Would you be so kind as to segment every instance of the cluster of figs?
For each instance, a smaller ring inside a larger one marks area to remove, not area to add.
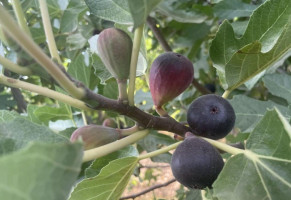
[[[226,99],[214,94],[208,94],[197,98],[192,102],[187,112],[187,121],[192,131],[187,133],[184,140],[177,148],[173,154],[171,162],[171,169],[176,180],[185,186],[192,189],[198,189],[211,188],[214,181],[216,180],[224,165],[224,162],[218,150],[200,136],[216,140],[224,137],[233,129],[235,121],[235,114],[231,105]],[[176,97],[188,88],[193,80],[194,74],[194,68],[192,62],[184,56],[178,53],[171,52],[167,52],[158,56],[152,64],[149,76],[149,82],[150,90],[155,107],[158,113],[163,116],[158,110],[163,110],[162,106]],[[132,49],[132,41],[128,34],[122,30],[115,28],[109,28],[102,31],[98,38],[97,45],[99,56],[110,73],[116,78],[117,82],[126,81],[129,77],[129,72]],[[84,126],[76,130],[71,137],[71,141],[75,141],[81,136],[86,149],[97,147],[120,139],[120,132],[115,128],[109,127],[108,123],[101,126],[97,125],[92,125]]]

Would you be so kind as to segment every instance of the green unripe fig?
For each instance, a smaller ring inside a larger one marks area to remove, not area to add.
[[[96,125],[88,125],[79,128],[75,130],[71,136],[70,141],[73,142],[77,140],[81,137],[83,141],[84,147],[85,151],[86,150],[104,145],[115,141],[119,139],[120,139],[120,134],[116,129],[108,127]]]
[[[171,165],[172,172],[177,181],[183,185],[189,188],[194,189],[203,189],[207,187],[211,188],[214,181],[216,180],[224,165],[223,159],[219,153],[211,144],[204,140],[195,136],[189,136],[178,146],[172,156]]]
[[[149,79],[150,91],[155,105],[158,109],[164,104],[173,99],[182,93],[189,86],[193,79],[194,74],[194,70],[192,62],[184,56],[180,54],[172,52],[167,52],[160,55],[156,58],[152,64],[150,71]]]
[[[105,66],[108,70],[115,78],[119,80],[123,80],[128,79],[129,75],[130,68],[130,64],[132,49],[132,41],[128,34],[122,30],[115,28],[109,28],[104,30],[99,34],[97,42],[97,47],[99,55]]]
[[[187,112],[187,119],[189,126],[193,129],[193,133],[197,135],[213,139],[220,139],[224,137],[231,131],[234,126],[236,117],[234,110],[230,103],[225,99],[217,95],[213,94],[204,95],[199,97],[192,102]]]

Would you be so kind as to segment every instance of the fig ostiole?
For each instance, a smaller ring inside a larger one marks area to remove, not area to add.
[[[203,139],[196,136],[189,136],[177,147],[172,156],[171,162],[171,166],[172,172],[177,181],[183,185],[191,189],[203,189],[207,187],[212,189],[212,185],[217,178],[222,169],[224,165],[223,159],[217,150],[209,143]]]
[[[81,138],[83,142],[84,148],[86,150],[101,146],[115,141],[119,139],[120,139],[120,132],[114,128],[106,127],[107,126],[93,125],[87,125],[77,129],[73,132],[71,136],[70,141],[73,142]]]
[[[118,126],[115,120],[111,118],[108,118],[104,120],[102,124],[102,126],[110,127],[113,128],[117,128]]]
[[[213,139],[220,139],[224,137],[233,129],[235,122],[236,116],[233,108],[229,102],[225,99],[217,95],[213,94],[203,95],[203,96],[199,97],[193,101],[188,109],[187,114],[187,121],[189,125],[192,129],[194,134],[197,135]]]
[[[191,83],[193,79],[194,74],[194,70],[192,62],[184,56],[180,54],[172,52],[167,52],[158,56],[153,62],[150,70],[149,81],[150,90],[154,104],[158,113],[162,112],[161,116],[167,114],[163,112],[162,106],[169,101],[173,99],[182,93]]]

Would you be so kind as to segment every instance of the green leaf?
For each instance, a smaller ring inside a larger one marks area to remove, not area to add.
[[[86,60],[84,56],[85,55],[79,54],[73,62],[72,61],[68,68],[68,72],[70,75],[84,84],[88,87],[89,87],[90,83],[90,77],[91,67],[87,65],[89,65],[89,59],[86,64]]]
[[[0,155],[15,151],[24,147],[33,141],[40,141],[46,143],[63,143],[69,141],[65,138],[53,132],[49,129],[47,127],[35,124],[21,117],[14,118],[15,119],[0,123]]]
[[[6,156],[0,157],[0,187],[1,199],[10,200],[20,200],[27,199],[31,200],[50,199],[57,199],[62,200],[66,198],[71,190],[71,188],[75,182],[79,173],[82,160],[82,146],[80,143],[74,144],[66,143],[68,144],[48,144],[34,143],[22,150]]]
[[[133,24],[133,20],[129,9],[128,2],[127,0],[101,0],[97,1],[93,0],[85,0],[86,3],[89,8],[90,12],[94,15],[100,18],[122,24]]]
[[[236,38],[232,27],[228,21],[224,21],[217,33],[215,38],[212,42],[210,49],[210,56],[219,73],[220,79],[225,89],[234,89],[268,68],[277,67],[277,64],[282,62],[286,57],[290,55],[291,40],[290,36],[291,32],[291,2],[287,0],[272,0],[267,1],[254,11],[249,21],[248,26],[244,34],[240,39]]]
[[[213,9],[214,11],[215,16],[216,16],[220,19],[232,19],[236,17],[247,17],[251,15],[253,11],[254,10],[258,7],[255,5],[245,3],[241,0],[224,0],[215,5]]]
[[[30,121],[35,123],[38,124],[44,124],[44,123],[40,121],[36,115],[35,116],[34,111],[38,109],[39,107],[39,106],[31,104],[28,104],[27,107],[27,114]]]
[[[136,157],[139,155],[137,150],[135,147],[131,146],[128,146],[118,151],[112,153],[108,155],[95,160],[90,166],[90,167],[86,169],[85,174],[86,178],[90,178],[98,175],[102,169],[104,167],[114,160],[126,157],[131,157],[135,156]]]
[[[118,159],[111,162],[101,170],[101,172],[96,176],[92,178],[86,179],[79,183],[74,190],[71,195],[70,200],[84,200],[88,199],[101,200],[107,199],[114,200],[118,200],[122,194],[133,172],[138,161],[138,157],[127,157]]]
[[[77,33],[70,35],[66,38],[66,42],[69,46],[69,48],[68,48],[70,51],[82,49],[86,44],[87,43],[87,39],[81,34],[83,33]]]
[[[138,27],[145,23],[148,15],[155,6],[161,2],[161,0],[153,0],[141,1],[131,0],[127,0],[128,2],[130,13],[131,13],[134,24],[134,27]]]
[[[201,23],[205,21],[208,17],[206,13],[204,12],[203,11],[204,7],[194,4],[192,3],[194,2],[188,3],[192,5],[185,5],[183,1],[168,0],[166,1],[162,1],[157,7],[160,12],[167,16],[171,17],[175,20],[179,22],[186,23]]]
[[[16,112],[14,111],[0,110],[0,123],[2,122],[6,122],[16,119],[14,118],[21,116]]]
[[[34,110],[34,114],[38,119],[46,124],[48,124],[49,121],[55,121],[61,119],[71,119],[71,114],[67,109],[65,106],[59,107],[42,106],[43,107],[38,107],[38,108]]]
[[[138,143],[142,148],[148,152],[151,152],[159,149],[165,146],[171,145],[171,144],[175,143],[175,140],[169,136],[159,133],[156,131],[151,131],[144,139],[139,141]],[[151,160],[155,162],[163,162],[170,163],[171,159],[171,154],[169,153],[165,153],[154,157],[151,157]]]
[[[236,95],[230,102],[233,107],[235,111],[236,116],[236,120],[235,127],[239,128],[242,132],[249,132],[253,130],[257,123],[261,120],[265,113],[267,109],[271,109],[275,107],[277,107],[284,116],[289,120],[290,120],[290,112],[288,108],[277,104],[271,101],[261,101],[254,99],[248,97],[243,95]]]
[[[266,87],[268,88],[269,92],[276,96],[281,97],[285,99],[291,104],[291,76],[286,74],[270,74],[272,75],[268,75],[264,76],[263,80]]]
[[[237,200],[254,199],[258,200],[263,199],[289,199],[291,194],[291,149],[290,145],[291,135],[291,128],[287,121],[277,109],[268,112],[252,132],[246,144],[246,149],[243,154],[239,154],[229,159],[220,175],[213,185],[214,191],[214,196],[219,199],[228,200],[236,199]]]
[[[62,33],[65,32],[72,32],[76,30],[78,25],[78,20],[79,14],[87,9],[85,2],[77,0],[70,0],[68,5],[63,14],[63,15],[61,19],[60,30]]]

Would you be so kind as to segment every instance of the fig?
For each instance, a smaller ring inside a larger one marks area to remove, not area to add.
[[[80,137],[82,138],[84,146],[85,151],[86,150],[100,146],[113,142],[119,139],[120,139],[120,134],[116,129],[108,127],[97,125],[86,125],[75,130],[72,134],[70,140],[72,142],[76,141]]]
[[[129,75],[130,68],[130,64],[132,49],[132,41],[128,34],[122,30],[115,28],[109,28],[102,31],[99,35],[97,42],[97,48],[99,55],[105,66],[108,70],[115,78],[119,80],[123,80],[128,79]]]
[[[114,119],[110,118],[108,118],[104,120],[102,124],[102,126],[110,127],[113,128],[117,128],[118,127],[117,124]]]
[[[172,173],[178,182],[187,187],[193,189],[203,189],[207,187],[211,188],[214,181],[216,180],[224,165],[223,159],[219,153],[211,144],[204,140],[195,136],[191,136],[186,138],[176,149],[172,155],[171,164]]]
[[[204,95],[199,97],[192,102],[187,112],[187,121],[189,125],[193,130],[194,134],[205,137],[213,139],[220,139],[224,137],[233,129],[235,122],[236,116],[233,108],[229,102],[225,99],[217,95],[213,94]]]
[[[171,52],[167,52],[158,56],[154,61],[151,66],[149,79],[150,91],[153,99],[154,105],[158,108],[169,101],[173,99],[179,95],[189,86],[193,79],[194,71],[193,64],[189,59],[182,55],[177,53]]]

